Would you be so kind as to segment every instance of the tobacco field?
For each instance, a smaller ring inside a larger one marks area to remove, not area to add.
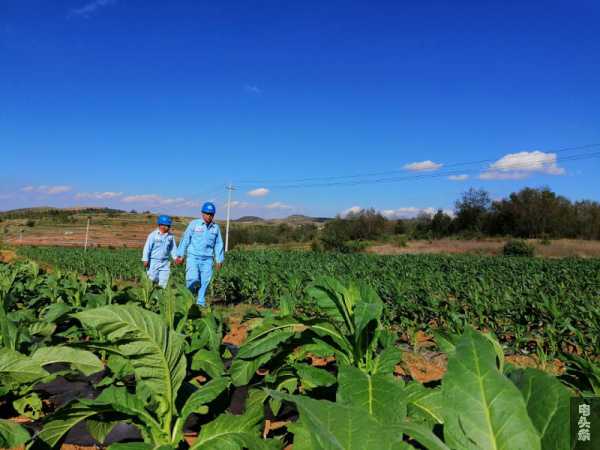
[[[139,252],[115,250],[95,272],[80,269],[104,253],[94,251],[56,255],[67,249],[31,249],[29,257],[48,262],[55,269],[49,274],[35,261],[0,264],[0,448],[58,449],[64,443],[95,445],[112,449],[413,449],[545,449],[594,448],[593,442],[577,441],[577,418],[569,414],[571,401],[600,396],[600,368],[597,363],[600,289],[600,263],[596,260],[558,260],[424,256],[389,257],[262,251],[232,252],[212,282],[212,303],[246,303],[262,306],[249,316],[250,333],[239,347],[222,342],[231,324],[218,308],[199,309],[192,294],[181,283],[184,272],[178,267],[167,290],[160,289],[142,277],[139,284],[125,285],[117,279],[133,279],[140,273]],[[406,351],[423,352],[417,333],[426,334],[448,363],[443,379],[421,385],[402,366]],[[513,353],[533,355],[541,368],[517,368],[504,358]],[[564,366],[558,377],[541,369],[558,359]],[[600,413],[591,404],[591,428],[600,427]]]

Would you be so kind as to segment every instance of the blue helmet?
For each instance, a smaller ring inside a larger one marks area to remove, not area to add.
[[[211,214],[215,214],[216,210],[216,209],[215,205],[211,202],[207,202],[202,206],[202,210],[200,210],[204,213]]]
[[[164,225],[171,226],[172,224],[170,217],[166,215],[160,215],[158,218],[158,225]]]

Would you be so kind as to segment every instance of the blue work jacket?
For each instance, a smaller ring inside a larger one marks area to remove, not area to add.
[[[176,257],[177,247],[174,236],[169,232],[163,235],[158,229],[149,234],[143,250],[142,261],[145,262],[152,260],[165,261],[169,259],[169,253],[174,260]]]
[[[203,219],[196,219],[189,224],[181,240],[177,253],[178,256],[183,257],[187,249],[188,255],[196,257],[213,257],[213,251],[215,255],[217,263],[222,263],[224,259],[224,247],[221,232],[219,226],[213,222],[208,227]]]

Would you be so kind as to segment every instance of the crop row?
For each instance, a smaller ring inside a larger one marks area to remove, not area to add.
[[[466,325],[460,334],[435,329],[436,340],[448,358],[447,371],[442,380],[426,387],[396,372],[403,358],[395,330],[385,324],[387,306],[372,287],[360,280],[344,284],[329,276],[319,276],[302,291],[319,309],[320,317],[308,317],[298,312],[298,298],[289,293],[282,295],[277,310],[264,309],[252,324],[252,332],[238,349],[223,345],[227,319],[208,309],[198,309],[190,292],[181,284],[161,290],[145,279],[140,285],[118,289],[109,275],[86,281],[71,273],[46,274],[35,262],[0,266],[0,401],[3,405],[0,421],[0,448],[24,445],[33,450],[58,448],[69,437],[69,431],[81,424],[97,444],[110,444],[109,449],[225,449],[276,450],[292,443],[295,450],[344,448],[350,450],[426,448],[436,450],[472,448],[548,449],[585,448],[585,430],[569,414],[569,403],[582,405],[586,420],[594,426],[600,424],[600,412],[584,398],[600,395],[600,368],[572,354],[560,355],[567,365],[566,374],[558,379],[538,369],[517,369],[505,361],[502,346],[490,335]],[[137,429],[138,437],[128,442],[119,442],[112,431],[120,427]],[[18,413],[31,421],[19,424],[7,419]],[[329,358],[325,367],[313,365],[314,357]],[[52,395],[52,383],[60,383],[60,395]],[[184,435],[195,437],[194,443],[184,443]]]
[[[522,258],[425,255],[383,256],[363,254],[333,254],[304,251],[286,252],[262,250],[229,252],[222,270],[216,271],[210,290],[211,296],[228,302],[245,302],[266,307],[276,306],[282,295],[288,294],[297,300],[299,310],[308,315],[315,316],[321,313],[314,302],[304,294],[304,289],[320,275],[332,276],[344,282],[359,279],[369,284],[387,305],[385,323],[398,325],[403,331],[403,339],[417,346],[418,332],[442,325],[454,333],[462,333],[466,324],[487,329],[501,342],[515,352],[535,353],[543,365],[552,360],[559,351],[570,351],[592,359],[600,354],[600,259],[538,259]],[[90,276],[107,272],[115,277],[128,280],[143,279],[139,251],[98,249],[86,252],[77,249],[25,248],[21,251],[29,257],[45,261],[52,265]],[[174,269],[173,281],[184,283],[183,267]]]

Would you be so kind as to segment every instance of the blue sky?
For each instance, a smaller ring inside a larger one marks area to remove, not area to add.
[[[197,215],[201,201],[214,199],[219,209],[217,218],[224,218],[226,193],[222,187],[234,179],[233,216],[281,217],[296,213],[328,217],[353,207],[373,207],[390,215],[408,217],[428,208],[451,210],[460,193],[471,187],[484,187],[497,199],[523,187],[547,185],[567,198],[600,200],[597,178],[600,158],[564,162],[563,158],[600,152],[600,146],[555,153],[559,149],[600,143],[600,3],[596,1],[350,1],[286,1],[0,0],[0,210],[22,207],[90,205]],[[331,180],[350,181],[384,178],[426,176],[394,182],[284,189],[279,186],[302,183],[268,181],[341,176],[392,171],[398,174]],[[489,162],[453,167],[449,165],[482,160]]]

